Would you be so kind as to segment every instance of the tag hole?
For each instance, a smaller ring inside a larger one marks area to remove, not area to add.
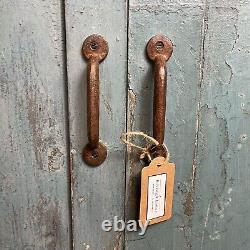
[[[155,46],[157,50],[163,49],[164,47],[164,45],[162,41],[158,41]]]
[[[98,44],[96,42],[92,42],[90,46],[91,50],[96,50],[98,48]]]

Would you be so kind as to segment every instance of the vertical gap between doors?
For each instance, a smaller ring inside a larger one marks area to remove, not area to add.
[[[127,37],[126,46],[126,116],[125,120],[126,132],[128,132],[128,122],[129,102],[129,76],[128,78],[129,62],[129,28],[130,21],[129,23],[130,14],[129,9],[130,11],[130,1],[128,0],[126,1],[127,7],[126,5],[127,10],[126,19],[127,17],[126,28],[126,39]],[[128,168],[128,146],[126,146],[125,155],[125,188],[124,207],[124,220],[126,223],[127,217],[127,206],[126,208],[127,200],[127,184],[128,176],[127,178]],[[126,249],[126,229],[124,232],[124,245],[123,249]]]
[[[71,158],[70,130],[69,111],[69,100],[68,81],[67,60],[67,45],[66,24],[66,0],[61,0],[61,22],[62,32],[63,50],[64,78],[65,96],[64,94],[65,112],[65,130],[67,159],[67,181],[68,193],[67,198],[68,196],[69,224],[69,234],[68,239],[69,237],[70,250],[73,250],[74,246],[73,241],[74,237],[73,232],[73,212],[72,199],[73,199],[71,190],[72,190],[72,173],[71,169],[72,169],[71,163],[72,165]]]

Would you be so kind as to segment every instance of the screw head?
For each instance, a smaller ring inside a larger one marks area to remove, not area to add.
[[[93,34],[86,38],[83,44],[82,49],[83,56],[88,60],[91,58],[98,60],[99,62],[103,60],[107,55],[109,50],[107,41],[101,36],[96,34]]]
[[[99,142],[98,145],[98,147],[93,149],[89,144],[86,145],[83,150],[83,159],[87,165],[95,167],[101,165],[105,160],[107,156],[107,151],[106,146]]]
[[[156,35],[150,39],[147,45],[147,54],[150,59],[154,61],[156,58],[156,57],[160,56],[164,58],[166,62],[167,61],[168,61],[172,54],[173,50],[173,45],[170,39],[164,35]]]

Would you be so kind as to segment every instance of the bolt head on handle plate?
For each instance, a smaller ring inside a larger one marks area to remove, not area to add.
[[[93,149],[90,145],[91,144],[88,144],[84,147],[83,152],[83,158],[86,164],[90,165],[91,166],[98,166],[102,164],[105,160],[107,156],[107,151],[106,146],[99,142],[98,145],[98,147]]]
[[[91,58],[95,59],[100,62],[107,56],[109,50],[107,41],[101,36],[99,35],[93,34],[86,38],[84,42],[82,47],[82,51],[83,55],[87,60]]]
[[[164,35],[156,35],[150,39],[147,45],[147,53],[149,58],[154,61],[158,56],[164,57],[165,61],[169,61],[167,60],[171,57],[173,50],[173,45],[170,39],[168,38]]]

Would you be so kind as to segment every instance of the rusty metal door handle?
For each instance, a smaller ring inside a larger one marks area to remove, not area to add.
[[[166,99],[167,76],[166,63],[171,56],[173,51],[173,47],[172,43],[170,39],[163,35],[156,35],[150,39],[147,45],[147,54],[150,59],[154,62],[154,90],[153,113],[153,137],[159,142],[158,146],[153,145],[151,149],[151,153],[156,155],[153,157],[160,155],[165,157],[167,153],[165,147],[163,147],[165,128]]]
[[[104,60],[108,53],[108,44],[103,37],[94,34],[86,38],[83,44],[82,51],[84,58],[88,60],[87,73],[87,122],[88,140],[88,144],[84,147],[83,152],[83,158],[86,163],[91,166],[98,166],[102,164],[105,160],[107,156],[107,151],[106,146],[99,141],[99,63]]]

